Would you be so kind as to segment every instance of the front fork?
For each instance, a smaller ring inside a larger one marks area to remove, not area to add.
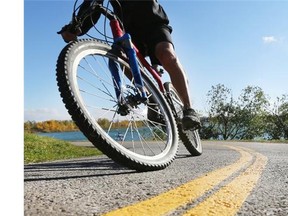
[[[134,106],[143,102],[147,102],[147,95],[144,86],[143,80],[142,78],[140,69],[137,61],[135,49],[134,51],[133,46],[130,35],[127,33],[122,36],[115,39],[115,43],[116,45],[120,43],[125,52],[128,57],[129,61],[129,65],[131,69],[134,80],[134,83],[138,92],[134,97],[133,102]],[[115,60],[109,59],[108,65],[112,76],[115,92],[118,100],[118,104],[121,106],[120,109],[121,110],[125,109],[125,99],[122,92],[122,84],[120,76],[120,73],[123,73],[119,65]],[[126,115],[128,111],[128,110],[125,112],[120,111],[120,114]],[[130,97],[130,101],[131,103],[131,99]]]

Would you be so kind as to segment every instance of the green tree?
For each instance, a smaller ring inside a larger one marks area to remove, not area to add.
[[[24,123],[24,130],[25,132],[29,132],[30,133],[35,131],[37,129],[35,128],[36,122],[34,121],[28,121]]]
[[[249,86],[242,90],[242,94],[239,96],[237,104],[237,116],[235,116],[235,123],[237,126],[237,132],[238,130],[237,138],[242,139],[252,139],[263,135],[265,126],[265,109],[269,103],[267,97],[264,92],[260,87]]]
[[[202,140],[203,139],[217,139],[219,136],[218,132],[215,129],[215,122],[209,121],[209,118],[204,116],[200,118],[202,126],[200,130],[199,129],[199,134]]]
[[[269,136],[270,139],[282,139],[280,138],[288,139],[288,94],[284,94],[280,97],[277,97],[276,101],[272,104],[272,108],[268,109],[268,113],[266,117],[266,122],[267,122],[266,126],[265,131]]]
[[[208,95],[209,113],[208,111],[209,124],[208,122],[209,133],[220,136],[225,140],[234,138],[233,137],[233,123],[231,120],[232,117],[235,116],[235,104],[232,95],[231,90],[226,87],[222,84],[219,84],[215,86],[212,86],[212,89],[208,92],[207,97]]]
[[[232,91],[223,85],[219,84],[216,86],[212,86],[212,90],[209,91],[207,95],[208,97],[208,102],[210,106],[209,111],[209,123],[210,131],[213,135],[217,134],[225,140],[230,139],[252,139],[263,134],[264,126],[264,118],[265,114],[264,109],[268,102],[268,101],[262,89],[258,87],[249,86],[242,90],[242,92],[237,101],[233,99]]]

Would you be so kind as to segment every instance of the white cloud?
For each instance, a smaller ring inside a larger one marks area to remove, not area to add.
[[[274,43],[278,41],[274,36],[263,36],[262,39],[264,43],[270,43],[268,44],[273,43]]]
[[[39,122],[37,121],[55,120],[71,120],[71,118],[67,111],[63,110],[52,109],[46,108],[41,108],[37,109],[25,109],[24,112],[24,121],[34,121]]]

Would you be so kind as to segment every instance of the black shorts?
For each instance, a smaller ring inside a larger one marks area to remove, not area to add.
[[[151,63],[161,65],[159,61],[155,56],[155,49],[156,45],[160,42],[168,42],[172,44],[173,45],[171,34],[173,28],[167,25],[158,25],[160,26],[153,27],[153,29],[146,31],[144,30],[146,29],[142,29],[136,32],[137,31],[128,31],[131,35],[133,43],[134,43],[143,56],[149,56]]]

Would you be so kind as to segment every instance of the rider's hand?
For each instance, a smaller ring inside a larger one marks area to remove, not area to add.
[[[67,25],[66,25],[58,32],[56,33],[61,34],[62,37],[65,42],[68,43],[68,42],[77,40],[77,36],[81,33],[81,29],[80,28],[76,28],[74,27],[70,24]]]

